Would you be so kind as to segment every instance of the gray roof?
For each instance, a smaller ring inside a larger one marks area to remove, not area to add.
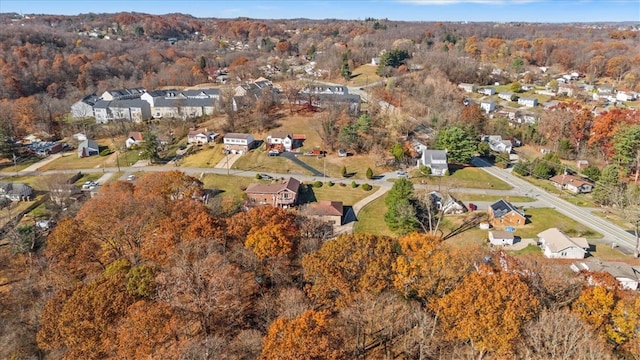
[[[200,97],[204,97],[205,96],[210,98],[220,96],[221,92],[220,93],[220,89],[216,88],[205,88],[207,89],[187,90],[183,91],[182,94],[188,98]]]
[[[249,139],[250,136],[252,136],[251,134],[237,133],[228,133],[223,137],[225,138],[244,139]]]
[[[513,211],[518,213],[523,216],[525,216],[524,212],[518,209],[514,205],[502,199],[490,205],[493,212],[495,218],[499,218],[504,216]]]
[[[128,88],[126,89],[107,90],[108,93],[115,99],[120,99],[138,97],[147,91],[143,88]]]
[[[100,100],[96,102],[94,106],[94,110],[96,108],[103,108],[105,109],[109,107],[110,101]]]
[[[172,98],[160,97],[155,99],[155,108],[164,107],[195,107],[205,107],[214,105],[214,98],[182,98],[184,97]]]
[[[100,96],[99,96],[95,94],[91,94],[84,97],[81,101],[82,102],[91,106],[94,106],[97,102],[101,100]]]
[[[99,148],[99,146],[97,142],[93,140],[89,139],[83,141],[78,145],[78,149],[84,148],[85,147],[98,150]]]
[[[33,194],[33,189],[29,185],[21,183],[0,182],[0,188],[4,194],[9,195],[25,196],[29,196]]]
[[[604,261],[597,259],[590,259],[579,263],[576,265],[576,269],[597,272],[606,272],[617,278],[626,278],[638,281],[640,278],[640,268],[635,268],[627,263],[619,262]]]
[[[114,100],[110,102],[109,107],[110,108],[138,108],[149,107],[149,104],[145,101],[138,98],[139,99],[130,99]]]

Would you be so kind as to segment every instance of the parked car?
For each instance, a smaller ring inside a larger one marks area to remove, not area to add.
[[[339,149],[338,152],[338,156],[341,157],[347,157],[348,155],[347,151],[342,149]]]
[[[474,203],[469,203],[468,207],[469,211],[471,211],[472,212],[477,210],[477,205],[473,204]]]
[[[275,179],[273,177],[269,175],[264,173],[260,173],[260,175],[259,173],[260,179],[267,180],[271,180]]]
[[[396,174],[399,178],[408,178],[410,177],[408,173],[406,171],[402,170],[398,170],[397,169]]]
[[[271,150],[268,152],[268,156],[279,156],[280,154],[281,153],[277,150]]]
[[[136,179],[136,176],[132,174],[127,176],[127,181],[132,181]]]

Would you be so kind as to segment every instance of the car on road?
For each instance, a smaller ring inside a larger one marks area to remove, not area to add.
[[[129,175],[128,175],[126,179],[128,180],[126,181],[132,181],[136,179],[136,176],[132,174],[131,174]]]
[[[277,150],[271,150],[268,152],[268,156],[279,156],[280,154],[281,153]]]
[[[269,175],[264,173],[259,173],[261,174],[258,174],[260,178],[260,179],[265,180],[271,180],[275,179],[273,177]]]
[[[408,173],[406,171],[402,170],[397,170],[396,173],[397,177],[402,178],[408,178],[410,177]]]

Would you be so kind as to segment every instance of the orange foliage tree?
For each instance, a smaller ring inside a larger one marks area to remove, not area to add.
[[[299,360],[328,359],[347,359],[346,353],[341,349],[341,340],[336,334],[332,333],[329,321],[329,312],[325,310],[320,311],[309,310],[294,319],[278,318],[270,326],[267,334],[264,338],[264,345],[260,359]]]
[[[432,307],[438,315],[446,338],[453,340],[470,341],[474,350],[483,355],[487,351],[502,355],[512,353],[519,338],[524,324],[535,316],[539,302],[527,284],[519,274],[491,268],[485,265],[481,265],[478,271],[471,274],[463,279],[455,289],[434,303]]]

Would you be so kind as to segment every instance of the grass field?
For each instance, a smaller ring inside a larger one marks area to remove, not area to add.
[[[108,157],[99,156],[99,155],[88,157],[82,158],[78,158],[77,154],[73,153],[69,153],[45,165],[39,169],[40,171],[55,170],[75,169],[90,168],[98,168],[102,166],[106,161]]]
[[[195,153],[189,155],[180,160],[179,165],[186,167],[195,167],[204,168],[209,167],[213,168],[224,157],[223,148],[224,145],[220,144],[216,144],[212,146],[204,146],[195,151]]]
[[[502,196],[481,194],[459,193],[451,193],[457,199],[464,202],[483,201],[489,201],[493,202],[497,201],[501,199],[505,199],[508,197],[507,201],[516,203],[521,202],[533,202],[536,200],[530,197],[522,196]]]
[[[312,175],[307,171],[290,160],[282,156],[268,156],[263,147],[259,149],[255,149],[243,155],[236,161],[232,167],[234,169],[254,171],[272,173],[287,174]]]
[[[366,64],[356,68],[352,71],[351,79],[347,83],[348,86],[353,86],[358,87],[365,86],[380,80],[381,78],[376,74],[377,66],[368,64]]]
[[[29,158],[25,160],[18,163],[14,166],[12,162],[6,162],[1,165],[5,166],[0,170],[0,172],[5,173],[14,173],[18,171],[21,171],[30,166],[38,162],[43,159],[36,157],[29,157]]]
[[[415,176],[410,180],[416,184],[421,184],[438,185],[445,189],[449,189],[453,191],[457,188],[472,188],[483,189],[506,190],[512,189],[511,186],[499,179],[490,175],[481,169],[473,167],[464,167],[454,171],[450,176],[419,176],[416,170],[411,174]]]
[[[525,238],[536,238],[537,234],[551,227],[556,227],[570,236],[577,237],[585,237],[589,239],[597,239],[602,237],[602,235],[587,227],[561,214],[554,209],[546,208],[528,208],[525,213],[529,221],[526,225],[516,228],[515,235]],[[505,230],[497,227],[496,230]]]
[[[382,196],[363,207],[358,215],[358,220],[355,224],[354,231],[361,233],[368,233],[380,235],[395,236],[388,228],[384,220],[384,215],[387,211],[385,203],[385,196]]]

